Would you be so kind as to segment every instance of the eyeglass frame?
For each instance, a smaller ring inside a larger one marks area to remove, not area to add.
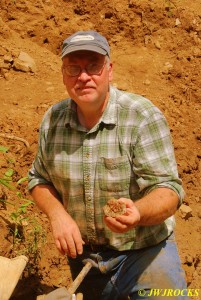
[[[103,64],[91,63],[86,66],[84,67],[86,68],[82,68],[78,65],[72,64],[73,65],[62,66],[62,70],[64,71],[66,75],[71,77],[75,77],[79,76],[84,70],[88,75],[92,76],[93,75],[100,75],[102,72],[105,66],[108,62],[108,60],[106,59]],[[101,66],[101,68],[98,73],[91,73],[87,70],[88,66],[90,66],[91,65],[97,65]],[[79,73],[75,75],[71,75],[70,73],[67,73],[67,67],[69,66],[77,66],[75,67],[79,68]]]

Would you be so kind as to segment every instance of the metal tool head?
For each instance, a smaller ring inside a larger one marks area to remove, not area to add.
[[[58,288],[50,293],[46,295],[45,294],[44,300],[56,300],[54,299],[61,300],[72,300],[72,293],[71,295],[65,287],[60,287],[62,288]]]

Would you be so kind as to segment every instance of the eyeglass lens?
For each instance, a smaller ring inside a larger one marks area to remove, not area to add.
[[[98,64],[92,63],[94,64],[89,64],[83,69],[78,65],[68,65],[64,67],[64,69],[67,74],[68,75],[73,76],[77,76],[84,70],[90,75],[98,75],[102,70],[105,64]]]

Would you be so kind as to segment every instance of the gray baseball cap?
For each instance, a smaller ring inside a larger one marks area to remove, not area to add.
[[[86,50],[95,52],[99,53],[103,55],[108,55],[110,58],[110,48],[107,39],[95,31],[78,31],[66,39],[64,40],[62,48],[62,55],[61,53],[62,58],[66,55],[73,52],[82,50]]]

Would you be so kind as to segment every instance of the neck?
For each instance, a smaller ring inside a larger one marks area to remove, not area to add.
[[[86,128],[89,129],[93,128],[98,122],[100,119],[104,111],[107,104],[108,100],[103,103],[105,104],[100,107],[96,108],[92,107],[92,104],[90,107],[86,107],[82,108],[78,106],[77,107],[77,113],[78,119],[81,125]]]

